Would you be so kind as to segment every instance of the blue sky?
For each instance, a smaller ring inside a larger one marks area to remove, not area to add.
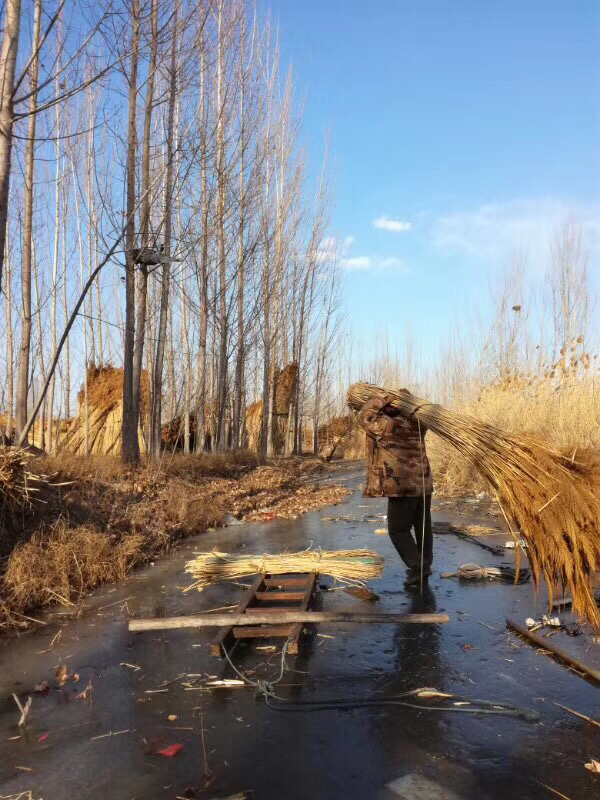
[[[303,130],[311,168],[317,170],[326,130],[330,135],[330,174],[334,197],[331,231],[339,240],[345,267],[345,310],[358,334],[385,327],[394,335],[408,324],[425,345],[439,343],[455,320],[476,305],[485,316],[487,289],[494,276],[510,263],[517,248],[525,252],[534,273],[545,268],[549,238],[566,221],[578,221],[586,230],[594,269],[597,265],[600,212],[599,100],[600,4],[586,0],[471,0],[382,0],[369,4],[355,0],[268,0],[275,21],[279,23],[282,62],[294,66],[296,95],[305,104]]]

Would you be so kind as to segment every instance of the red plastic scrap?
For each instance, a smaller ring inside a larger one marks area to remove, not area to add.
[[[177,743],[168,746],[162,749],[157,751],[157,754],[167,757],[171,758],[178,754],[183,748],[182,744]]]

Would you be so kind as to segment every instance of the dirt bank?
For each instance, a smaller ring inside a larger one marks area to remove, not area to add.
[[[119,461],[109,457],[65,457],[58,459],[35,459],[28,462],[29,473],[45,475],[46,482],[27,505],[10,514],[3,495],[3,520],[0,546],[0,629],[25,629],[36,624],[29,618],[34,610],[57,602],[74,603],[93,587],[112,581],[121,581],[135,566],[152,560],[169,550],[178,539],[238,520],[288,518],[341,501],[348,490],[332,484],[320,485],[316,481],[328,468],[318,459],[293,459],[260,465],[254,455],[243,452],[223,455],[169,456],[157,467],[149,464],[134,472],[124,470]]]

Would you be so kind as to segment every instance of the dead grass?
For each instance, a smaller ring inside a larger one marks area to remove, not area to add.
[[[294,519],[304,513],[340,503],[352,491],[342,486],[333,486],[321,487],[313,485],[299,487],[289,496],[282,498],[279,502],[264,509],[258,508],[247,513],[244,519],[251,520],[256,520],[277,518]]]
[[[42,489],[46,487],[46,476],[32,465],[35,460],[33,454],[16,447],[1,447],[0,452],[0,526],[5,527],[8,521],[16,514],[25,514],[31,511],[38,503],[43,502],[41,495]]]
[[[66,452],[62,452],[55,456],[47,456],[39,459],[40,468],[50,474],[57,473],[102,481],[117,482],[131,480],[142,480],[146,477],[152,476],[156,479],[160,477],[182,477],[192,481],[202,477],[230,477],[255,468],[261,462],[256,454],[246,450],[240,450],[219,454],[202,453],[198,454],[166,453],[157,465],[149,461],[146,457],[142,457],[141,466],[134,472],[117,457],[103,454],[82,455]]]
[[[87,457],[63,454],[55,458],[28,458],[28,468],[48,474],[57,485],[44,507],[43,517],[32,515],[26,527],[19,521],[14,530],[3,529],[0,544],[4,542],[6,558],[0,565],[0,629],[28,628],[28,618],[35,610],[57,602],[76,602],[91,589],[103,583],[122,581],[133,568],[166,552],[179,539],[223,524],[229,514],[241,518],[256,513],[255,519],[290,517],[339,501],[338,487],[318,488],[308,482],[311,476],[325,470],[324,464],[316,459],[292,459],[260,466],[255,455],[240,451],[221,455],[167,455],[158,466],[146,463],[134,471],[124,468],[118,458],[100,455]]]
[[[147,543],[142,533],[131,533],[119,538],[115,535],[106,535],[94,527],[81,525],[72,529],[64,519],[59,519],[49,527],[34,534],[30,540],[16,547],[9,558],[3,578],[3,592],[6,604],[18,611],[41,607],[54,603],[58,600],[69,602],[79,599],[86,591],[102,583],[123,580],[131,568],[140,562],[142,553],[148,553]]]

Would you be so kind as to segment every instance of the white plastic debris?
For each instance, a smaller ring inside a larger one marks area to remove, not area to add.
[[[554,627],[561,627],[561,622],[559,617],[548,617],[547,615],[543,615],[542,620],[543,624],[547,626]]]
[[[385,794],[385,798],[394,798],[394,800],[462,800],[459,796],[449,789],[422,776],[416,773],[412,773],[404,776],[386,785],[387,794]]]
[[[517,546],[523,548],[523,549],[527,547],[527,543],[524,539],[520,539],[515,542],[515,540],[510,540],[505,543],[504,547],[508,549],[513,549]]]

